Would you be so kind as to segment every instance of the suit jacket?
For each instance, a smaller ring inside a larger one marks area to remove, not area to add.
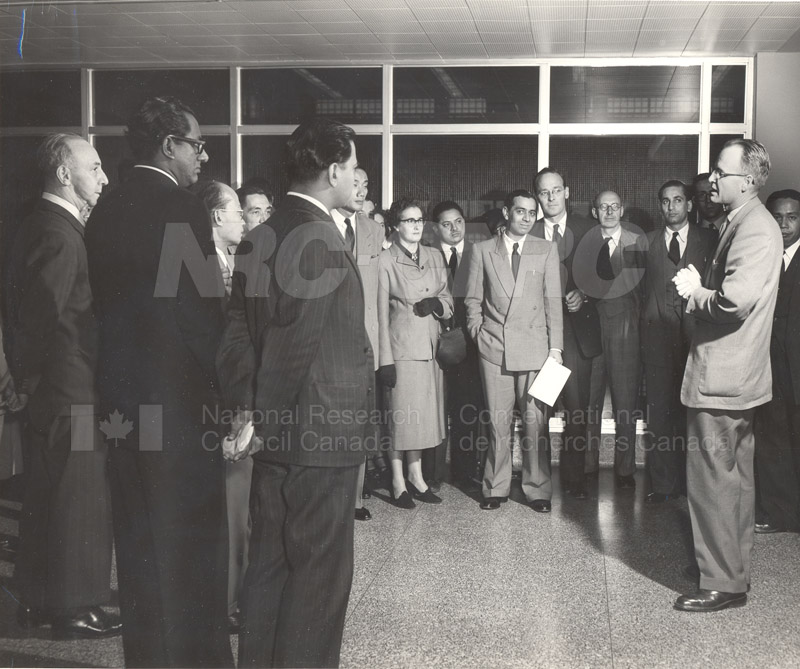
[[[440,253],[426,246],[419,245],[419,267],[400,250],[399,241],[381,253],[379,265],[378,313],[380,336],[380,366],[390,365],[399,360],[432,360],[436,354],[441,326],[439,320],[449,319],[453,313],[453,301],[447,286],[447,269]],[[443,314],[439,317],[420,317],[414,314],[414,305],[427,297],[438,297],[443,306]]]
[[[570,312],[564,303],[563,309],[565,336],[565,345],[569,345],[568,333],[572,333],[581,354],[586,359],[594,357],[602,353],[599,319],[594,301],[588,298],[577,312]],[[594,225],[584,218],[574,214],[568,214],[565,228],[562,232],[562,241],[559,245],[559,254],[562,264],[561,270],[562,288],[565,296],[577,287],[573,276],[573,263],[575,252],[583,237]],[[543,219],[538,219],[532,229],[530,234],[545,240],[545,225]]]
[[[703,276],[703,285],[688,299],[687,312],[695,316],[695,328],[681,391],[681,400],[687,407],[698,408],[744,410],[758,406],[771,399],[771,375],[769,353],[769,341],[777,293],[783,245],[779,228],[765,207],[754,197],[740,209],[726,227]]]
[[[372,352],[364,322],[364,289],[356,261],[329,216],[308,200],[288,195],[266,224],[258,226],[245,237],[248,247],[238,255],[228,313],[229,321],[217,358],[223,392],[229,404],[258,410],[258,431],[266,440],[265,450],[253,456],[268,461],[307,466],[355,466],[364,461],[363,444],[369,425],[355,415],[370,409],[369,394],[374,392],[374,368]]]
[[[672,289],[671,277],[664,271],[672,262],[668,259],[663,227],[646,235],[646,271],[642,282],[643,298],[640,326],[642,359],[645,364],[672,369],[678,357],[683,365],[694,328],[694,317],[685,313],[686,305],[683,300],[683,314],[680,318],[673,309],[667,309],[667,292]],[[693,265],[702,276],[716,245],[717,235],[715,231],[688,225],[687,242],[681,266]]]
[[[451,277],[449,271],[449,248],[446,254],[438,242],[429,247],[440,255],[445,265],[447,272],[448,288],[453,299],[453,315],[448,323],[449,327],[463,328],[464,332],[468,335],[466,328],[466,308],[464,302],[466,291],[468,271],[468,262],[474,243],[464,239],[462,253],[459,258],[455,277]],[[468,344],[471,340],[467,336]]]
[[[612,280],[601,279],[597,273],[597,257],[604,242],[600,224],[593,226],[582,238],[576,248],[573,263],[573,275],[577,287],[590,298],[594,298],[598,313],[604,318],[614,318],[625,314],[628,319],[638,319],[641,300],[641,290],[640,283],[643,277],[645,264],[642,237],[624,227],[621,229],[619,242],[611,256],[611,261],[616,277]]]
[[[497,365],[504,364],[509,371],[527,371],[540,369],[551,348],[563,349],[562,293],[558,250],[555,244],[528,235],[522,247],[518,275],[515,283],[508,252],[502,236],[475,244],[469,257],[466,303],[468,329],[482,357]]]
[[[772,332],[771,351],[771,359],[774,376],[780,374],[782,378],[788,380],[793,392],[791,400],[795,405],[800,404],[800,348],[796,345],[800,337],[800,254],[796,253],[780,280],[778,292],[778,302],[784,302],[788,317],[783,321],[778,320],[778,311],[776,306],[775,319]]]
[[[98,387],[104,411],[121,410],[128,418],[138,415],[140,404],[161,405],[165,420],[165,447],[196,449],[187,436],[187,425],[194,425],[203,433],[204,407],[214,408],[218,401],[214,360],[224,324],[222,298],[225,293],[208,215],[201,201],[163,174],[150,169],[135,168],[129,179],[107,194],[94,209],[85,227],[90,277],[100,328],[100,351],[98,367]],[[138,448],[135,438],[120,442],[129,448]]]
[[[378,271],[379,259],[382,252],[385,235],[383,226],[363,213],[356,213],[355,218],[356,242],[356,259],[363,283],[365,307],[365,324],[373,352],[376,370],[379,358],[378,309]]]
[[[70,416],[71,405],[94,405],[96,401],[94,374],[97,360],[97,323],[93,312],[83,225],[67,209],[42,198],[21,226],[14,245],[8,295],[10,318],[10,365],[18,390],[29,394],[28,414],[35,430],[46,433],[56,416]]]

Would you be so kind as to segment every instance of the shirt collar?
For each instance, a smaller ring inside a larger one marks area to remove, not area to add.
[[[563,236],[567,226],[566,224],[567,214],[566,209],[560,217],[552,222],[546,218],[543,218],[545,229],[545,238],[552,240],[554,226],[559,224],[559,233]]]
[[[688,235],[689,225],[688,220],[681,229],[677,231],[680,242],[686,243]],[[664,231],[665,240],[669,243],[673,236],[674,231],[667,226],[665,226]]]
[[[171,174],[160,168],[151,165],[141,164],[135,164],[134,167],[147,169],[155,171],[160,173],[166,176],[177,185],[179,186],[177,179]]]
[[[218,256],[224,263],[230,271],[231,267],[226,251],[225,252],[215,245],[215,249]]]
[[[288,191],[286,195],[291,195],[305,200],[313,204],[323,211],[326,215],[331,216],[331,212],[320,201],[313,197],[306,194],[294,191]]]
[[[750,198],[750,199],[734,209],[729,210],[727,216],[727,220],[728,222],[732,221],[741,209],[750,202],[754,198]]]
[[[506,234],[504,232],[503,238],[508,254],[511,255],[513,251],[513,245],[518,242],[519,246],[519,252],[521,253],[524,243],[526,239],[527,235],[517,242],[512,239]]]
[[[789,263],[791,263],[794,256],[797,251],[798,247],[800,247],[800,239],[799,239],[788,247],[784,249],[784,256],[788,259],[787,265],[787,269]]]
[[[81,225],[84,225],[83,217],[80,212],[74,204],[59,196],[48,192],[43,192],[42,198],[52,203],[59,205],[73,215]]]
[[[458,244],[452,245],[440,241],[440,246],[446,258],[449,259],[451,253],[450,249],[454,246],[456,249],[457,255],[459,256],[463,255],[464,243],[463,238]]]
[[[601,229],[601,234],[604,241],[608,237],[610,237],[613,241],[616,246],[620,246],[619,245],[622,229],[621,225],[614,234],[610,236],[605,233],[603,229]]]

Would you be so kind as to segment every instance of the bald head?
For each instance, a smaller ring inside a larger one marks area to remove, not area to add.
[[[95,207],[103,187],[109,182],[102,168],[101,161],[94,147],[80,136],[68,133],[56,133],[46,137],[37,149],[37,165],[44,190],[70,202],[80,211],[87,207]]]

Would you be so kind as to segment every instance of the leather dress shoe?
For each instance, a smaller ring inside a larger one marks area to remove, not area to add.
[[[228,633],[232,635],[240,633],[243,627],[242,618],[241,612],[238,610],[228,616]]]
[[[675,498],[675,495],[672,495],[654,492],[651,492],[646,495],[645,499],[645,503],[650,504],[660,504],[666,502]]]
[[[480,504],[480,509],[485,510],[494,510],[499,509],[501,502],[499,497],[487,497],[489,498],[484,498]]]
[[[425,481],[429,489],[434,493],[439,493],[441,489],[441,481],[434,479],[430,480]]]
[[[625,490],[635,490],[635,480],[633,475],[616,475],[616,485],[618,489]]]
[[[740,607],[745,605],[747,601],[747,593],[729,593],[712,590],[700,589],[695,593],[680,596],[675,602],[674,607],[677,610],[693,612],[705,612],[722,610],[728,608]]]
[[[550,500],[536,499],[529,502],[529,506],[537,513],[550,513],[552,506]]]
[[[435,494],[430,486],[424,491],[420,491],[412,482],[408,481],[407,485],[413,498],[422,502],[432,504],[440,504],[443,500]]]
[[[18,625],[24,629],[29,629],[43,626],[52,623],[50,615],[44,610],[30,607],[20,604],[17,609],[16,617]]]
[[[786,529],[775,525],[768,521],[763,523],[755,522],[755,533],[762,534],[782,533],[787,531]]]
[[[372,517],[368,509],[364,507],[356,508],[354,516],[356,520],[362,521],[366,521],[371,520]]]
[[[399,508],[406,509],[412,509],[416,506],[411,496],[405,489],[397,498],[392,490],[392,503]]]
[[[118,616],[109,614],[99,607],[90,607],[76,614],[54,618],[52,626],[53,636],[60,639],[70,639],[85,638],[90,639],[105,638],[122,634],[122,624]]]

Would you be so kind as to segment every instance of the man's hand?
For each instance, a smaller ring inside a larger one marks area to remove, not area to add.
[[[264,441],[254,433],[248,442],[244,447],[240,442],[246,429],[249,429],[248,425],[252,426],[253,414],[253,410],[237,410],[235,417],[231,424],[231,428],[226,439],[229,442],[233,442],[237,449],[232,452],[227,452],[223,448],[223,457],[230,462],[237,462],[261,450],[264,445]]]
[[[559,364],[563,364],[563,360],[561,351],[554,349],[549,349],[548,357],[552,358],[558,362]]]
[[[690,264],[688,267],[680,270],[673,279],[673,281],[680,296],[685,299],[690,299],[694,292],[701,287],[702,283],[700,275],[694,266]]]
[[[426,317],[432,313],[440,317],[444,312],[443,306],[438,297],[427,297],[414,304],[413,309],[414,313],[419,317]]]
[[[582,292],[578,289],[574,289],[565,295],[565,299],[568,311],[572,313],[577,312],[582,306],[585,299]]]
[[[394,364],[382,366],[379,368],[377,374],[379,382],[384,386],[388,388],[394,388],[397,381],[397,377],[396,368]]]

